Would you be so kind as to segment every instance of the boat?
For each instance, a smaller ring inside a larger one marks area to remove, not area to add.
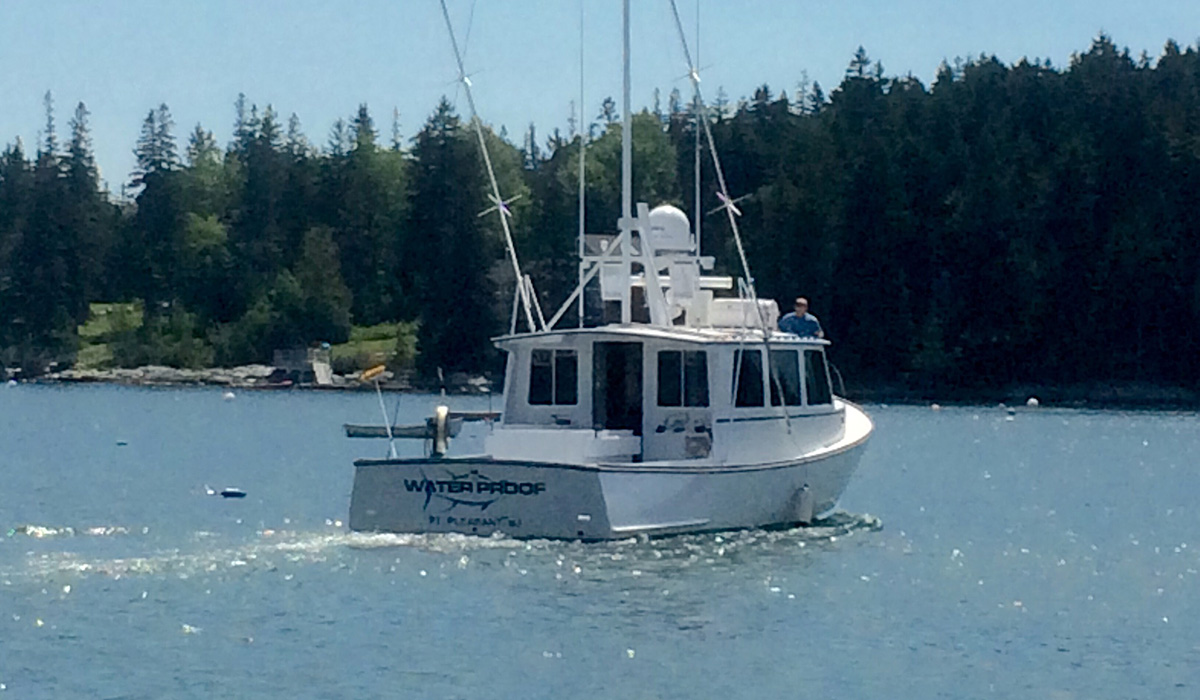
[[[517,281],[511,330],[493,341],[507,355],[502,409],[488,416],[482,454],[455,454],[449,444],[462,416],[440,405],[433,418],[408,430],[357,430],[393,438],[401,431],[426,440],[426,455],[357,459],[349,512],[349,529],[368,532],[453,533],[594,541],[737,529],[783,527],[813,522],[833,512],[867,445],[874,424],[861,407],[835,394],[826,355],[829,340],[779,332],[777,303],[757,297],[741,245],[734,201],[726,190],[715,148],[711,151],[723,205],[735,237],[744,275],[739,279],[712,274],[714,259],[701,254],[698,235],[685,213],[671,205],[632,204],[629,90],[629,3],[624,0],[625,77],[621,216],[613,234],[581,236],[579,285],[549,322],[544,319],[512,246],[503,203],[488,161],[495,210],[499,211]],[[577,327],[559,327],[563,316],[576,303],[580,311]],[[486,148],[467,80],[463,79],[481,147]],[[585,324],[584,297],[595,300],[596,317]],[[699,104],[698,77],[691,70]]]

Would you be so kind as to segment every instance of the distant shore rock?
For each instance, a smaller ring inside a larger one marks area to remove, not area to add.
[[[331,384],[295,383],[286,378],[286,372],[270,365],[247,365],[231,368],[184,369],[161,366],[147,366],[136,368],[90,369],[68,369],[43,375],[32,381],[50,383],[104,383],[134,386],[210,386],[249,389],[279,389],[293,386],[309,389],[374,389],[374,382],[361,382],[359,371],[348,375],[332,374]],[[446,383],[446,391],[456,394],[479,394],[492,392],[492,380],[482,376],[456,373]],[[439,387],[429,385],[416,381],[410,372],[393,373],[389,370],[379,376],[381,388],[390,391],[438,391]]]
[[[100,382],[147,386],[166,385],[208,385],[238,387],[249,387],[266,385],[275,368],[267,365],[247,365],[230,368],[186,369],[161,366],[147,366],[136,368],[92,369],[70,369],[42,376],[39,381],[76,382]]]

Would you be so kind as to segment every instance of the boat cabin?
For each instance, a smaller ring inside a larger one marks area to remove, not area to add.
[[[508,355],[503,421],[488,438],[488,448],[495,458],[574,463],[706,461],[713,463],[770,463],[836,442],[844,433],[844,410],[832,395],[825,357],[826,340],[775,332],[779,311],[774,301],[758,300],[743,282],[736,297],[715,297],[715,293],[734,288],[732,278],[704,274],[713,267],[712,258],[700,255],[698,240],[683,212],[668,204],[651,209],[639,203],[636,216],[623,218],[617,236],[589,236],[583,250],[577,301],[591,288],[593,313],[588,326],[572,329],[554,329],[571,300],[547,323],[526,333],[513,332],[495,341]]]
[[[795,439],[836,441],[841,420],[834,403],[824,351],[827,341],[777,334],[765,343],[761,333],[715,329],[697,330],[615,325],[603,328],[576,329],[501,338],[497,344],[508,353],[503,431],[528,442],[521,445],[492,445],[497,458],[514,450],[524,457],[547,450],[563,449],[570,433],[578,434],[579,447],[600,460],[649,462],[698,459],[723,462],[732,449],[744,459],[747,450],[770,457],[772,443],[790,435]]]

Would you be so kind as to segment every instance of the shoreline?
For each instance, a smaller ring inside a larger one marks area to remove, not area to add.
[[[1200,388],[1132,382],[1089,382],[1058,386],[1023,384],[994,388],[915,389],[898,384],[861,385],[851,384],[843,394],[856,403],[951,406],[956,405],[1023,407],[1033,400],[1041,407],[1176,410],[1200,410]],[[205,386],[217,388],[267,390],[367,391],[375,389],[375,382],[362,382],[358,372],[347,375],[333,375],[330,384],[277,380],[280,371],[268,365],[249,365],[233,368],[183,369],[155,366],[126,369],[86,370],[69,369],[28,380],[27,383],[48,384],[96,383],[148,387],[190,387]],[[459,395],[500,393],[499,383],[484,375],[453,373],[444,382],[446,393]],[[444,388],[436,382],[422,382],[412,374],[387,371],[380,378],[380,389],[391,392],[435,393]]]
[[[228,368],[186,369],[151,365],[137,368],[91,369],[70,369],[50,373],[22,381],[32,384],[107,384],[138,387],[203,387],[258,390],[375,391],[375,381],[361,381],[361,371],[347,375],[333,374],[328,384],[293,380],[278,368],[267,365],[250,365]],[[387,370],[378,377],[380,388],[385,391],[419,393],[436,392],[443,387],[418,382],[411,373],[397,373]],[[446,378],[445,391],[455,394],[488,394],[492,389],[492,381],[486,377],[455,373]]]
[[[1058,385],[1017,384],[994,388],[953,388],[940,390],[914,389],[898,385],[861,386],[851,385],[846,393],[851,400],[871,403],[943,406],[981,406],[1095,409],[1164,410],[1200,410],[1200,390],[1178,385],[1166,385],[1132,381],[1119,383],[1097,381]]]

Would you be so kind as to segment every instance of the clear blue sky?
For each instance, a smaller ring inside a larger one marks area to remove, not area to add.
[[[336,118],[354,114],[359,103],[368,103],[383,139],[389,134],[393,107],[400,110],[403,136],[412,137],[443,95],[456,97],[454,62],[437,0],[101,0],[0,0],[0,146],[21,137],[32,152],[43,128],[42,94],[53,91],[60,140],[77,101],[89,106],[95,150],[105,180],[117,192],[133,164],[132,149],[147,111],[164,101],[171,107],[180,141],[199,122],[225,144],[230,136],[238,92],[261,107],[271,103],[284,119],[296,112],[310,141],[323,145]],[[721,86],[734,101],[763,83],[792,93],[805,74],[832,92],[859,45],[891,75],[912,74],[928,85],[941,61],[988,53],[1011,65],[1023,57],[1047,59],[1061,69],[1102,30],[1137,57],[1144,51],[1157,59],[1167,39],[1194,46],[1200,36],[1200,3],[1196,0],[1007,0],[852,0],[837,3],[817,0],[699,0],[703,87],[710,101]],[[557,127],[566,132],[570,103],[579,96],[580,0],[448,0],[461,44],[471,21],[466,60],[482,118],[497,128],[504,124],[515,141],[532,120],[543,138]],[[634,104],[649,106],[655,86],[665,95],[674,87],[690,94],[667,0],[633,0]],[[594,119],[603,96],[620,97],[620,4],[615,0],[584,0],[586,119]],[[678,0],[691,41],[695,39],[697,0]],[[466,113],[466,99],[458,97],[459,112]]]

